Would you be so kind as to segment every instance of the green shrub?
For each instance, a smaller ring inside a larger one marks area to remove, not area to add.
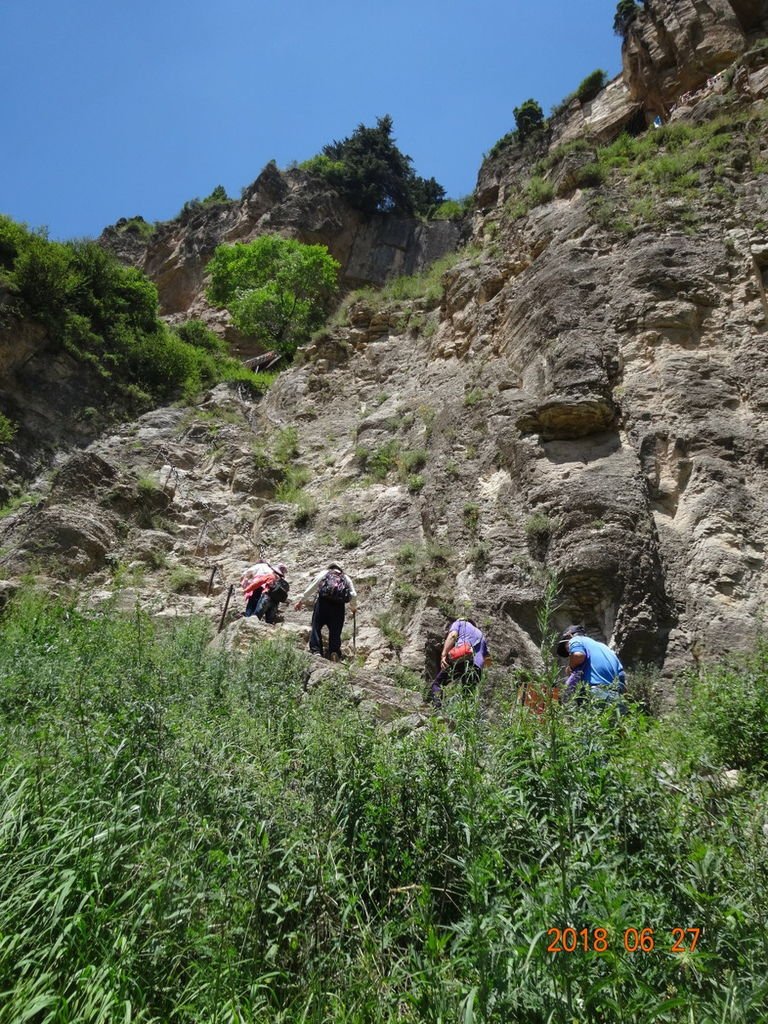
[[[715,763],[726,768],[740,768],[765,774],[768,766],[768,644],[761,643],[752,657],[731,658],[718,665],[708,665],[702,675],[692,681],[692,690],[684,713],[690,727],[702,735]]]
[[[426,482],[422,474],[414,474],[408,476],[405,482],[408,491],[412,494],[419,494],[424,487]]]
[[[478,528],[480,515],[480,507],[477,503],[471,502],[465,504],[463,510],[463,520],[468,530],[472,533],[476,533]]]
[[[170,573],[168,583],[169,587],[172,591],[177,593],[182,592],[197,584],[199,581],[198,573],[190,567],[181,565],[174,568]]]
[[[449,199],[440,203],[429,215],[431,220],[457,220],[463,218],[471,208],[473,196],[467,196],[460,200]]]
[[[638,14],[642,9],[642,5],[634,0],[619,0],[617,5],[613,23],[613,27],[614,33],[626,39],[630,27],[635,20]]]
[[[236,326],[265,345],[291,356],[324,321],[337,290],[339,265],[322,245],[308,245],[275,235],[263,235],[252,242],[218,246],[207,268],[210,278],[207,296],[214,305],[227,308]]]
[[[339,531],[337,537],[339,543],[344,550],[351,550],[357,548],[361,543],[363,538],[361,533],[353,528],[348,526],[343,526]]]
[[[554,523],[551,517],[545,513],[537,512],[528,517],[524,525],[525,532],[528,537],[535,538],[541,538],[548,537],[551,533],[554,527]]]
[[[584,78],[577,88],[575,92],[576,97],[583,103],[589,102],[596,97],[605,86],[607,79],[607,73],[601,69],[596,69]]]
[[[88,242],[56,243],[15,224],[8,218],[0,217],[0,259],[8,270],[8,279],[22,304],[21,312],[45,325],[53,346],[60,346],[99,377],[110,401],[143,405],[183,394],[189,397],[217,380],[240,379],[261,390],[269,383],[227,357],[224,348],[198,323],[186,324],[174,331],[159,319],[157,288],[138,270],[124,266],[100,246]]]
[[[520,142],[524,141],[544,125],[544,115],[541,106],[536,100],[530,98],[513,110],[516,125],[517,137]]]
[[[153,236],[157,229],[155,224],[148,222],[141,216],[136,216],[131,218],[127,218],[117,224],[117,229],[119,233],[135,235],[144,239],[147,239]]]
[[[0,444],[8,444],[13,438],[17,430],[17,426],[13,421],[0,412]]]
[[[393,122],[389,114],[377,119],[375,128],[360,124],[349,137],[324,146],[322,154],[300,165],[304,169],[321,176],[340,191],[351,205],[367,214],[382,213],[427,214],[445,199],[445,191],[433,178],[427,179],[417,176],[413,170],[411,158],[400,152],[392,136]]]

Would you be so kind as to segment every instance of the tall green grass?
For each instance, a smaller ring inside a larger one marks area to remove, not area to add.
[[[765,864],[765,751],[757,742],[741,749],[742,785],[731,791],[717,782],[727,754],[702,710],[697,682],[681,715],[658,723],[632,711],[618,723],[594,711],[554,707],[540,720],[503,698],[492,705],[456,696],[418,737],[385,736],[350,703],[343,680],[304,694],[305,656],[277,642],[265,642],[243,657],[209,652],[207,628],[197,623],[159,629],[142,615],[91,614],[26,596],[3,618],[0,650],[0,1024],[35,1022],[456,1022],[754,1022],[762,1019],[768,960],[768,875]],[[740,719],[743,668],[764,681],[768,660],[764,649],[738,670],[718,669],[717,735]],[[609,950],[550,954],[548,928],[607,929]],[[625,953],[621,936],[628,927],[655,929],[655,951]],[[670,954],[674,927],[703,929],[696,952]],[[766,728],[766,705],[754,699],[755,729]]]

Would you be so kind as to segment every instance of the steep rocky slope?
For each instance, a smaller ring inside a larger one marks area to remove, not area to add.
[[[352,296],[336,319],[262,399],[221,387],[196,409],[162,409],[98,442],[66,463],[40,503],[0,524],[1,571],[12,577],[33,566],[56,582],[75,576],[95,603],[116,593],[128,605],[138,598],[162,615],[202,613],[218,620],[228,586],[259,551],[288,563],[295,593],[328,559],[341,559],[361,593],[356,649],[365,666],[363,689],[385,686],[384,700],[433,671],[446,618],[467,610],[486,626],[500,667],[536,664],[539,638],[535,615],[549,577],[561,583],[556,625],[579,619],[596,635],[612,641],[630,665],[652,661],[666,674],[753,642],[766,601],[766,333],[768,266],[767,113],[761,77],[767,50],[742,36],[750,51],[732,67],[732,88],[695,97],[670,126],[609,144],[610,133],[583,131],[565,146],[561,128],[523,148],[511,141],[498,147],[480,170],[471,244],[445,273],[438,291],[427,278],[397,292]],[[308,615],[288,609],[283,630],[304,639]],[[276,205],[268,222],[275,225],[302,205],[294,190],[286,212]],[[238,623],[235,643],[266,627]],[[397,713],[413,713],[415,697],[405,696]],[[200,297],[190,285],[190,309]]]

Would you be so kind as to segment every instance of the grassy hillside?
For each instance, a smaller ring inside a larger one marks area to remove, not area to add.
[[[84,614],[72,606],[25,596],[5,614],[0,643],[0,1023],[128,1021],[501,1022],[743,1022],[759,1020],[768,989],[768,872],[765,853],[768,649],[732,670],[725,665],[687,686],[678,715],[658,722],[633,709],[618,725],[591,712],[554,707],[541,720],[514,705],[515,680],[509,680],[509,699],[491,707],[457,696],[422,734],[397,738],[375,729],[349,701],[342,680],[306,696],[304,655],[277,643],[262,644],[245,657],[209,653],[207,629],[199,623],[160,629],[142,615]],[[568,925],[562,940],[574,953],[546,951]],[[725,767],[742,769],[726,785]]]

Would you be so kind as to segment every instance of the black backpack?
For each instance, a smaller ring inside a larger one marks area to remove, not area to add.
[[[269,594],[272,600],[276,603],[284,603],[288,601],[289,587],[289,582],[283,577],[278,575],[274,582],[269,589]]]
[[[337,570],[329,570],[323,578],[319,585],[318,596],[324,599],[335,603],[346,604],[351,598],[351,592],[343,573]]]

